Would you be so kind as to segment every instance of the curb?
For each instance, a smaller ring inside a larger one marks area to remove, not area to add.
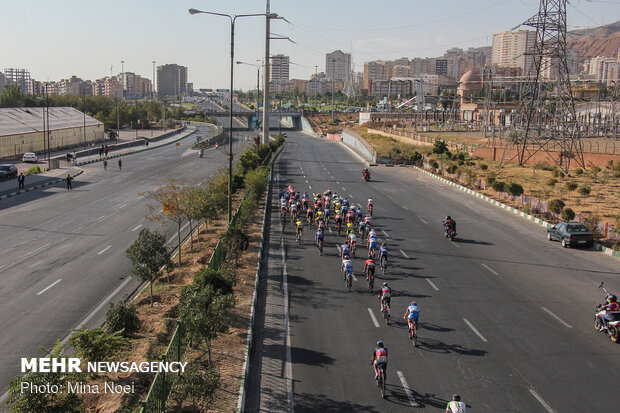
[[[438,176],[430,172],[416,166],[411,167],[432,177],[457,188],[458,189],[482,199],[490,203],[514,213],[532,221],[546,228],[551,227],[552,224],[539,218],[535,217],[517,209],[495,200],[487,196],[446,179]],[[616,258],[620,258],[620,251],[615,251],[610,248],[606,247],[599,243],[595,242],[593,246],[595,250],[603,252],[608,255],[612,256]]]
[[[271,198],[273,189],[272,180],[273,165],[276,160],[284,148],[286,144],[284,144],[273,157],[269,175],[269,180],[263,218],[261,237],[258,254],[258,259],[255,280],[254,290],[251,308],[250,317],[246,342],[246,347],[242,371],[241,383],[239,391],[236,413],[242,413],[245,411],[246,393],[247,378],[249,374],[250,363],[249,362],[249,355],[252,348],[254,320],[256,309],[256,303],[259,283],[259,279],[262,266],[263,256],[263,244],[267,228],[266,225],[266,220],[268,209],[271,204]]]
[[[25,193],[38,189],[49,186],[54,185],[65,180],[65,178],[55,178],[54,180],[27,188],[3,195],[0,196],[0,200],[8,198]],[[85,172],[82,170],[71,176],[74,178],[80,175]]]

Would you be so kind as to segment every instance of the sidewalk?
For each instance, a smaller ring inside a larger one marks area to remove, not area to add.
[[[103,161],[106,157],[99,157],[97,148],[81,152],[92,152],[92,155],[80,156],[79,150],[77,162],[66,162],[65,152],[57,156],[52,156],[52,159],[58,159],[61,167],[34,175],[25,176],[25,189],[19,190],[17,179],[12,179],[0,182],[0,200],[59,183],[63,182],[68,173],[74,178],[84,172],[80,166]],[[150,143],[147,147],[141,140],[139,149],[132,149],[131,143],[136,143],[135,139],[129,142],[120,142],[112,145],[108,144],[109,148],[108,159],[137,153],[153,149],[175,142],[192,134],[196,131],[195,127],[189,126],[179,133],[176,133],[169,137]],[[18,167],[20,172],[24,171],[33,166],[32,164],[24,164],[28,167]],[[38,164],[42,169],[47,167],[47,162],[40,161]]]

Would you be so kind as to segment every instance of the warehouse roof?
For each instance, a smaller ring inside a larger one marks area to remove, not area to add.
[[[14,135],[26,133],[39,132],[43,130],[43,114],[46,112],[44,107],[26,107],[22,108],[0,108],[0,136]],[[84,127],[84,117],[83,113],[76,109],[71,107],[49,107],[49,116],[50,130],[55,130],[80,127]],[[101,122],[87,115],[86,118],[86,125],[89,126],[99,125],[104,126]]]

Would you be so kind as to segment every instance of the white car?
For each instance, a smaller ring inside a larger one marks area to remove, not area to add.
[[[38,162],[38,158],[35,153],[29,152],[26,153],[25,152],[22,158],[22,162],[31,162],[35,163]]]

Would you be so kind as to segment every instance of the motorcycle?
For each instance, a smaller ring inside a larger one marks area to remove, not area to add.
[[[450,239],[450,241],[453,241],[455,236],[456,236],[456,232],[454,228],[450,226],[444,224],[445,237]]]
[[[369,172],[365,172],[363,175],[363,179],[367,182],[369,182],[371,177]]]
[[[620,334],[620,313],[618,312],[611,313],[612,319],[611,321],[607,321],[606,327],[602,319],[602,315],[607,312],[603,309],[603,305],[599,304],[595,301],[597,303],[594,327],[597,331],[605,333],[614,343],[618,343]],[[613,296],[604,287],[602,281],[599,288],[602,288],[606,294],[606,298]]]

